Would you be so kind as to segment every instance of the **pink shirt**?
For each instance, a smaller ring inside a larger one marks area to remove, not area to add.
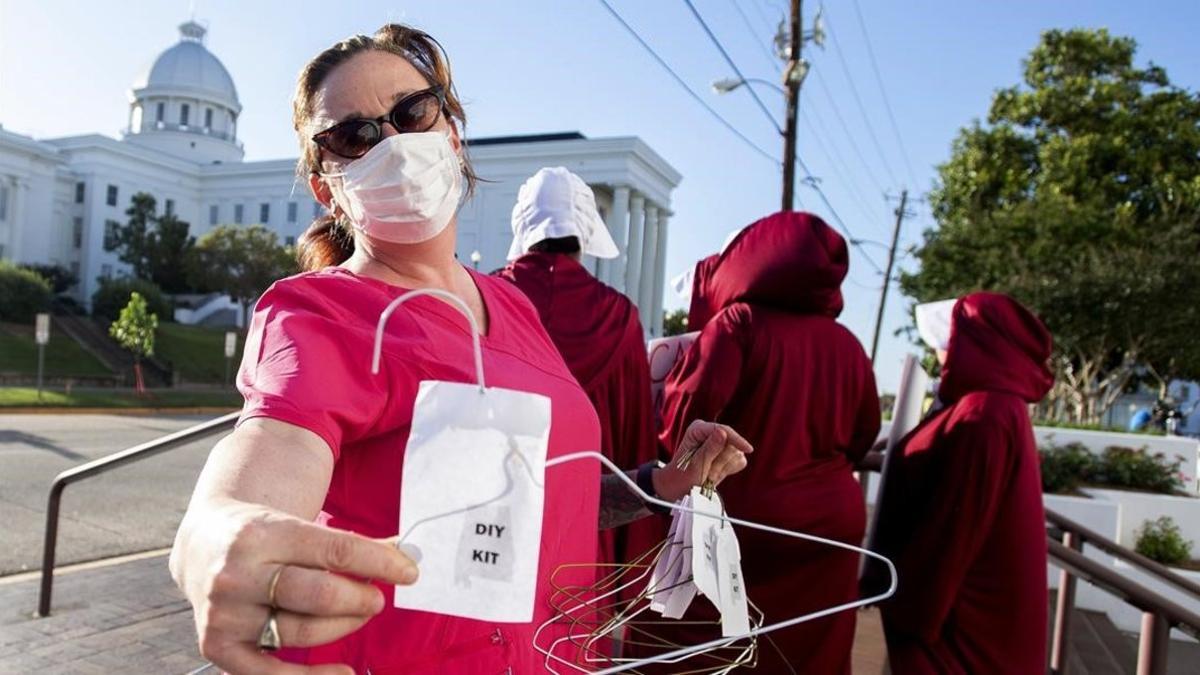
[[[237,385],[246,400],[241,419],[268,417],[309,429],[327,442],[336,461],[320,519],[328,525],[379,538],[397,535],[403,459],[419,381],[475,382],[469,326],[459,311],[435,297],[415,297],[394,313],[386,330],[380,374],[369,373],[376,321],[388,303],[407,290],[339,268],[328,268],[279,281],[259,299],[250,328]],[[359,673],[423,673],[486,674],[542,672],[544,657],[532,647],[534,629],[552,615],[550,576],[560,565],[596,561],[600,465],[593,461],[579,461],[547,469],[537,600],[533,624],[496,624],[391,607],[391,586],[383,586],[388,608],[353,635],[319,648],[286,650],[281,656],[296,663],[349,663]],[[537,393],[551,398],[552,419],[548,457],[599,448],[600,432],[595,411],[546,334],[532,305],[509,282],[472,273],[486,306],[490,325],[482,344],[486,385]],[[545,646],[565,633],[563,628],[543,632],[539,644]]]

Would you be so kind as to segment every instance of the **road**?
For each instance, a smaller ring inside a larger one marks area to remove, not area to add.
[[[62,470],[205,421],[208,417],[184,416],[78,415],[0,415],[0,524],[0,575],[40,567],[47,493],[52,479]],[[57,559],[59,565],[170,546],[204,460],[219,436],[215,436],[68,486],[63,497]]]

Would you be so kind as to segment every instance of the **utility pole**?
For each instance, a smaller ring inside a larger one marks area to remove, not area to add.
[[[785,125],[783,162],[782,211],[790,211],[794,210],[794,188],[795,182],[798,115],[798,98],[802,80],[801,49],[803,41],[803,32],[801,20],[801,0],[790,0],[790,26],[788,60],[784,80],[787,97],[787,108]]]
[[[902,190],[899,205],[895,212],[896,218],[882,287],[870,356],[872,364],[875,362],[883,317],[895,259],[898,240],[902,222],[905,215],[907,200],[907,190]]]

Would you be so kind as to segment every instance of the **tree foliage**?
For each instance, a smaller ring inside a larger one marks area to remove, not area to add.
[[[45,278],[33,271],[15,266],[6,261],[0,260],[0,321],[19,323],[32,323],[37,313],[45,311],[49,308],[52,297],[51,286]]]
[[[179,293],[192,290],[188,287],[185,262],[195,244],[195,239],[188,234],[190,225],[173,214],[157,214],[157,200],[150,194],[140,192],[133,195],[130,207],[126,210],[127,222],[117,228],[111,241],[106,242],[106,249],[118,252],[119,260],[130,265],[135,277],[150,281],[169,293]]]
[[[192,285],[202,290],[227,294],[243,306],[243,319],[247,318],[249,307],[273,282],[296,272],[296,263],[291,250],[280,245],[276,234],[262,226],[245,227],[222,225],[201,236],[189,258],[188,277]]]
[[[1046,31],[1024,64],[1024,84],[997,91],[985,125],[977,121],[960,131],[930,199],[938,229],[927,231],[916,253],[921,270],[901,277],[902,290],[921,302],[987,289],[1010,293],[1040,314],[1055,336],[1057,383],[1046,410],[1079,422],[1093,422],[1141,376],[1151,377],[1161,388],[1173,377],[1200,378],[1200,343],[1194,332],[1200,321],[1200,214],[1200,96],[1171,85],[1163,67],[1134,65],[1136,42],[1098,30]]]
[[[137,360],[154,354],[155,332],[158,326],[158,318],[156,314],[149,312],[146,300],[141,294],[134,292],[130,295],[128,304],[122,309],[118,318],[109,326],[109,334],[125,349],[133,353]]]
[[[65,267],[55,264],[26,264],[20,266],[37,274],[43,278],[50,284],[52,291],[55,295],[64,293],[77,284],[79,280],[77,276]]]

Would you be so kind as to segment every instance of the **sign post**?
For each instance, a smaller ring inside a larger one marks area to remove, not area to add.
[[[226,359],[225,368],[225,376],[224,380],[226,385],[230,385],[230,380],[231,362],[236,353],[237,341],[237,333],[230,331],[225,334],[224,354]]]
[[[49,343],[50,329],[50,315],[46,313],[37,313],[35,321],[35,339],[38,349],[37,382],[38,400],[42,401],[42,396],[44,369],[44,360],[45,346]]]

